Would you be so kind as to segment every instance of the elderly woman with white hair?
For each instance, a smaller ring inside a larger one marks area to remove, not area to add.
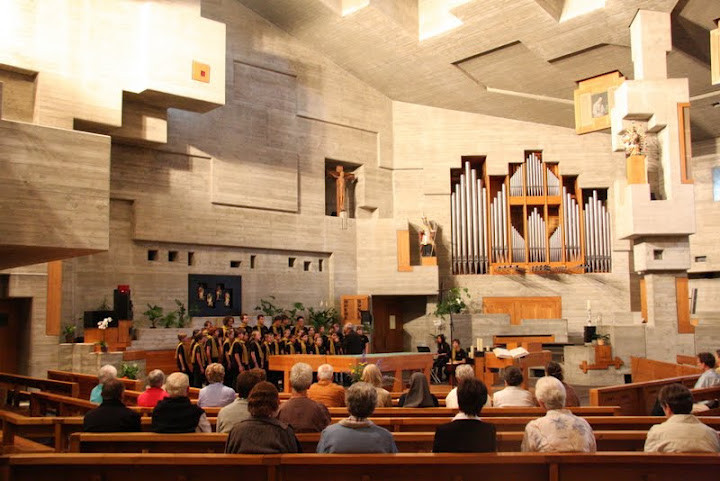
[[[322,432],[317,448],[317,453],[398,453],[397,447],[391,433],[385,429],[376,425],[368,419],[375,409],[377,401],[377,391],[373,385],[363,382],[357,382],[347,389],[346,396],[346,401],[349,417],[325,428]]]
[[[147,377],[147,388],[143,393],[138,396],[137,405],[141,407],[155,407],[159,401],[168,397],[168,393],[162,387],[165,381],[165,376],[162,370],[156,369],[150,372]]]
[[[309,388],[308,393],[309,398],[328,407],[345,407],[345,389],[341,386],[333,382],[333,376],[334,372],[333,367],[329,364],[323,364],[318,367],[317,376],[318,382],[314,384]]]
[[[117,369],[112,365],[108,364],[101,367],[98,372],[98,380],[99,384],[93,388],[90,394],[90,401],[99,404],[103,402],[102,392],[103,384],[109,380],[117,378]]]
[[[289,382],[292,389],[291,398],[280,405],[277,419],[293,427],[295,432],[320,432],[331,423],[331,417],[328,410],[324,405],[312,400],[307,396],[307,392],[312,382],[312,367],[305,363],[297,363],[291,369]]]
[[[211,432],[211,427],[203,409],[191,403],[188,396],[189,384],[189,377],[185,374],[178,371],[167,376],[165,387],[169,397],[159,402],[154,409],[152,415],[152,431],[159,433],[178,433]]]
[[[473,366],[466,364],[461,364],[456,368],[455,374],[458,384],[463,380],[468,379],[475,379],[475,374]],[[445,404],[447,408],[455,409],[459,409],[458,396],[458,387],[454,387],[447,395],[445,399]],[[490,396],[487,396],[487,400],[484,406],[486,407],[491,404],[491,400]]]
[[[538,403],[548,411],[545,416],[529,422],[526,426],[521,448],[522,452],[596,452],[596,441],[591,427],[585,419],[576,416],[565,408],[566,394],[565,388],[559,380],[553,377],[547,376],[536,381],[535,394]]]
[[[200,390],[198,400],[198,406],[202,408],[209,407],[224,407],[232,403],[236,397],[236,392],[231,388],[224,385],[225,373],[225,369],[220,363],[212,363],[207,366],[205,373],[208,385]]]

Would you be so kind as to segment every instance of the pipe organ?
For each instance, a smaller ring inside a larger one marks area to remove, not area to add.
[[[606,205],[607,189],[580,189],[576,176],[560,175],[558,163],[543,162],[542,151],[526,152],[524,162],[510,165],[509,176],[490,176],[485,171],[484,158],[463,158],[462,169],[453,169],[451,176],[451,220],[452,268],[453,274],[569,273],[610,272],[612,244],[609,212]]]

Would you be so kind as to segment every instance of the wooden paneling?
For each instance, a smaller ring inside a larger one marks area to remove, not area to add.
[[[676,364],[643,358],[631,357],[631,370],[632,378],[634,383],[651,381],[682,376],[687,376],[699,374],[703,371],[695,365]]]
[[[676,354],[676,359],[678,364],[690,365],[691,366],[696,366],[697,362],[698,362],[697,357],[678,354],[677,356]]]
[[[360,311],[369,311],[369,296],[365,295],[361,295],[359,296],[341,296],[341,313],[343,322],[351,322],[356,324],[361,322],[361,315]]]
[[[561,297],[556,297],[487,297],[483,298],[483,312],[488,314],[493,313],[502,313],[509,314],[513,325],[521,325],[523,319],[562,319],[562,306]]]
[[[688,280],[688,277],[678,277],[676,280],[676,295],[677,309],[678,329],[678,333],[683,334],[691,334],[695,332],[695,327],[691,324],[690,315]]]
[[[62,294],[62,261],[53,261],[48,263],[47,268],[48,273],[47,284],[46,330],[46,334],[50,336],[59,335],[61,322]]]
[[[642,322],[647,324],[648,320],[648,311],[647,296],[647,292],[646,281],[644,277],[639,280],[640,293],[641,311]]]
[[[690,167],[692,156],[690,121],[690,103],[680,103],[677,105],[678,115],[678,129],[680,152],[680,165],[681,183],[693,183],[690,172]]]
[[[411,272],[413,269],[410,263],[410,238],[408,230],[399,230],[397,233],[397,259],[398,265],[397,270],[400,272]]]

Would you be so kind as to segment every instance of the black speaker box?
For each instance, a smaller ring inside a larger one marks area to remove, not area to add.
[[[114,301],[113,305],[115,316],[118,320],[133,320],[132,303],[130,297],[130,291],[126,292],[121,292],[115,288],[114,293]]]

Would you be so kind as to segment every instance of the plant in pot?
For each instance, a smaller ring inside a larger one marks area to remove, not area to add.
[[[162,320],[164,316],[163,312],[163,308],[157,305],[150,305],[148,302],[148,310],[142,314],[147,317],[150,322],[150,327],[154,329],[157,325],[158,321]]]
[[[62,333],[64,337],[66,343],[73,343],[75,338],[76,328],[77,327],[73,324],[67,324],[63,326]]]
[[[609,344],[610,339],[610,335],[608,334],[604,334],[598,333],[596,332],[593,336],[593,340],[597,341],[597,345],[604,345]]]
[[[102,332],[102,340],[98,343],[102,352],[108,352],[108,348],[107,344],[105,340],[105,332],[109,325],[112,321],[112,317],[107,317],[98,323],[98,327]]]
[[[126,363],[122,362],[120,372],[120,377],[129,379],[136,380],[140,367],[135,363]]]
[[[307,309],[309,323],[317,330],[322,326],[327,327],[339,321],[339,315],[333,307],[325,308],[321,307],[318,311],[311,307]]]

